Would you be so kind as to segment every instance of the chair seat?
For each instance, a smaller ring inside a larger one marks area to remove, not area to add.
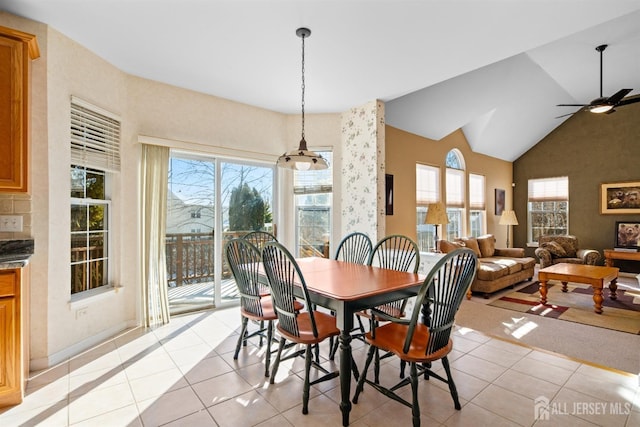
[[[277,316],[274,309],[273,302],[270,296],[259,299],[262,307],[262,316],[252,313],[248,311],[243,307],[241,307],[241,312],[242,316],[246,317],[252,320],[258,321],[262,320],[266,321],[271,320],[276,320]],[[296,300],[294,304],[296,311],[300,311],[304,308],[304,304]]]
[[[303,312],[298,315],[297,318],[298,327],[300,336],[295,336],[278,326],[278,330],[282,336],[291,341],[301,344],[314,344],[322,342],[325,339],[330,337],[339,335],[340,332],[336,325],[336,318],[329,314],[318,311],[314,311],[314,316],[316,324],[318,337],[314,337],[313,330],[310,317],[308,312]]]
[[[448,344],[444,347],[434,353],[426,354],[426,346],[429,340],[429,331],[428,327],[420,323],[416,324],[414,335],[408,352],[404,353],[403,348],[408,329],[408,325],[396,323],[388,323],[375,329],[375,338],[371,337],[371,332],[365,333],[365,338],[368,343],[385,351],[392,352],[402,360],[409,362],[423,363],[430,362],[441,359],[451,351],[452,347],[452,342],[449,338]]]

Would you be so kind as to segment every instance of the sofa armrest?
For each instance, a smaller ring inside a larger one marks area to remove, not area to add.
[[[511,257],[517,258],[521,258],[525,256],[525,250],[522,248],[496,248],[494,252],[494,256]]]
[[[591,249],[579,249],[576,256],[582,259],[584,264],[589,265],[597,265],[600,259],[600,255],[599,251]]]
[[[552,256],[550,252],[548,250],[541,247],[539,247],[535,249],[535,254],[538,259],[539,257],[540,263],[540,267],[541,269],[549,266],[552,265]]]

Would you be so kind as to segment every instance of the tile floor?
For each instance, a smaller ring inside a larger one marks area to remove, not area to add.
[[[0,426],[278,426],[341,426],[338,379],[312,386],[309,415],[301,414],[302,358],[282,364],[275,384],[270,385],[264,375],[264,349],[251,344],[242,350],[238,361],[232,359],[238,331],[238,311],[238,307],[174,317],[170,324],[151,331],[131,330],[63,364],[42,372],[32,373],[24,402],[18,406],[0,411]],[[463,408],[456,412],[446,385],[435,380],[420,382],[422,426],[640,426],[640,389],[637,376],[579,363],[561,356],[490,338],[472,330],[457,328],[454,338],[454,349],[450,359]],[[351,413],[351,426],[411,426],[410,409],[366,387]],[[383,383],[396,379],[399,371],[397,360],[383,364],[381,379]],[[365,356],[365,345],[357,341],[353,354],[361,367]],[[549,402],[549,413],[535,412],[536,403]],[[328,353],[328,343],[321,349],[324,356]],[[433,367],[441,369],[440,361]]]

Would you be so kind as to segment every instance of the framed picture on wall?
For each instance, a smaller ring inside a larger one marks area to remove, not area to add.
[[[386,212],[385,210],[386,215],[393,215],[393,175],[389,174],[385,174],[385,198]]]
[[[505,206],[505,190],[503,189],[497,189],[496,187],[495,192],[495,215],[499,216],[503,213]]]
[[[640,180],[634,182],[612,183],[605,183],[601,184],[601,192],[600,196],[601,202],[601,214],[640,214]]]

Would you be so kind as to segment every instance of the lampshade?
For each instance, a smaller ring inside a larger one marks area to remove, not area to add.
[[[449,222],[445,207],[442,202],[436,202],[428,205],[428,209],[427,214],[425,218],[425,224],[434,224],[438,225],[443,224],[448,224]]]
[[[301,131],[301,138],[298,149],[287,152],[280,156],[277,161],[277,166],[285,168],[294,169],[302,171],[327,169],[328,165],[325,159],[318,154],[307,149],[307,143],[305,139],[305,39],[311,35],[311,30],[307,28],[297,28],[296,35],[302,39],[302,86],[301,119],[302,124]]]
[[[604,113],[608,112],[613,109],[613,105],[607,104],[598,104],[600,105],[595,105],[588,108],[591,113]]]
[[[499,221],[500,226],[501,225],[518,225],[518,221],[514,210],[504,210]]]
[[[309,170],[320,170],[329,168],[326,161],[323,157],[318,154],[307,149],[306,142],[303,137],[297,150],[293,150],[284,154],[278,158],[276,166],[304,171]]]

